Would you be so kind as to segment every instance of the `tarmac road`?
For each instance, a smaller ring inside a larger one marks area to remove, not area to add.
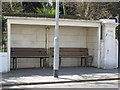
[[[44,84],[40,85],[42,84],[34,85],[28,85],[14,86],[4,87],[4,89],[16,89],[27,88],[25,89],[30,88],[118,88],[118,80],[109,80],[107,81],[98,81],[84,82],[80,82],[70,83],[66,83],[52,84]]]

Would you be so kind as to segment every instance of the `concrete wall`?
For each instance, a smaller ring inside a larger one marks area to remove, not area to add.
[[[96,62],[97,58],[97,28],[91,28],[73,27],[61,26],[60,29],[60,47],[76,47],[89,48],[89,54],[94,56],[94,62],[93,66],[94,65],[98,62]],[[46,33],[45,26],[29,25],[12,25],[11,34],[11,47],[28,47],[41,48],[45,47],[45,43]],[[39,66],[39,59],[37,58],[22,58],[18,58],[18,68],[40,67]],[[80,66],[80,58],[71,58],[73,59],[67,58],[63,58],[62,61],[62,66]],[[54,27],[52,26],[50,26],[50,29],[46,32],[48,33],[47,40],[47,47],[53,47],[54,45]],[[50,66],[53,64],[53,59],[48,59],[50,60],[46,60],[49,62]],[[12,67],[12,58],[11,60],[11,69]]]
[[[24,25],[12,25],[11,30],[11,47],[21,47],[24,48],[22,47],[30,48],[28,47],[35,48],[44,48],[45,46],[45,30],[44,26]],[[35,67],[39,67],[39,58],[18,58],[18,68]],[[12,58],[11,61],[11,69],[13,64],[12,63]]]
[[[111,69],[119,67],[118,66],[118,57],[117,52],[118,54],[117,47],[117,43],[115,39],[115,29],[118,24],[115,23],[115,20],[108,20],[104,19],[100,21],[104,22],[103,23],[102,25],[103,29],[103,39],[101,43],[102,44],[101,48],[101,52],[104,54],[101,54],[101,64],[100,62],[101,66],[100,67],[104,69]]]
[[[59,31],[61,32],[59,32],[60,36],[60,47],[86,47],[86,32],[85,28],[77,27],[63,27],[61,26]],[[53,47],[54,43],[54,27],[51,27],[50,32],[50,37],[49,35],[50,39],[50,47]]]
[[[7,52],[0,52],[0,73],[8,72],[9,70],[9,62],[7,56]],[[1,77],[2,77],[2,76],[1,75]]]
[[[61,48],[62,47],[79,47],[86,48],[86,29],[81,27],[72,27],[68,26],[70,27],[61,26],[59,30],[60,40],[60,44],[59,42]],[[62,58],[61,65],[62,66],[64,67],[69,66],[80,66],[80,58]],[[49,34],[49,40],[50,44],[49,47],[53,47],[54,45],[54,27],[51,27]],[[50,65],[52,65],[53,61],[53,59],[50,60]]]
[[[98,28],[87,28],[87,42],[86,42],[88,50],[89,50],[89,55],[92,55],[93,57],[93,61],[92,66],[93,66],[97,67],[98,65]]]
[[[35,47],[41,48],[45,47],[45,30],[44,26],[39,26],[25,25],[12,25],[11,30],[11,46],[14,47],[34,47],[37,48]]]

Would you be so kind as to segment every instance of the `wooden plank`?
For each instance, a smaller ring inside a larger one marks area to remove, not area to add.
[[[37,57],[48,56],[47,53],[47,49],[45,48],[11,48],[11,57]]]
[[[60,52],[60,57],[75,57],[88,56],[88,48],[67,48],[63,47],[65,48],[59,48]],[[52,48],[54,47],[50,48],[50,55],[54,56],[54,48]]]
[[[24,52],[13,52],[10,54],[15,55],[20,55],[22,56],[27,55],[34,56],[37,55],[35,56],[43,55],[47,55],[47,53],[45,52],[26,52],[28,53]]]
[[[80,58],[84,57],[85,58],[90,57],[92,56],[62,56],[62,58]]]
[[[11,48],[12,53],[11,51],[11,57],[35,57],[48,56],[47,53],[47,49],[45,48]],[[60,48],[60,57],[75,57],[88,56],[88,49],[86,48],[67,48],[63,47],[65,48]],[[54,56],[54,48],[50,48],[50,55],[53,56]]]
[[[47,49],[43,48],[11,48],[11,51],[26,51],[24,52],[29,51],[47,51]]]
[[[60,55],[62,56],[66,55],[64,56],[69,56],[67,55],[72,56],[70,55],[75,56],[84,56],[89,54],[86,52],[61,52]]]
[[[78,52],[76,51],[81,52],[85,52],[86,51],[87,53],[88,49],[86,48],[59,48],[60,52],[64,52],[64,51],[68,52],[66,51],[71,52],[69,51],[74,52]],[[54,48],[50,48],[50,51],[53,52],[54,52]]]

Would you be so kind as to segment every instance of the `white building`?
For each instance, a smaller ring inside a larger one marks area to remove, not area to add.
[[[109,19],[104,19],[97,21],[82,20],[68,19],[61,19],[59,20],[60,24],[60,31],[59,29],[60,35],[60,47],[73,47],[88,48],[89,52],[90,53],[88,54],[93,56],[93,61],[92,66],[99,68],[108,69],[118,68],[118,63],[117,46],[118,48],[117,40],[115,40],[115,29],[118,24],[113,20]],[[55,19],[51,18],[41,18],[23,17],[6,17],[7,19],[8,39],[8,50],[7,54],[8,68],[8,72],[12,66],[12,59],[10,58],[11,48],[14,47],[31,48],[29,47],[36,48],[47,48],[54,47],[54,34],[55,28],[54,30],[55,23]],[[35,58],[18,58],[18,67],[16,68],[24,68],[39,67],[39,60],[38,60]],[[66,59],[62,60],[62,64],[60,64],[64,67],[71,66],[80,66],[80,59],[78,58],[64,58]],[[47,61],[50,66],[52,66],[53,62],[53,60],[51,59],[47,60]],[[46,27],[49,27],[47,30]],[[24,59],[25,60],[20,60],[20,59]]]

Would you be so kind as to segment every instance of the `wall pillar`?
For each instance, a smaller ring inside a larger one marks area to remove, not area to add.
[[[116,54],[115,56],[116,52],[116,49],[115,46],[116,48],[115,44],[116,46],[115,41],[116,43],[115,36],[115,29],[117,25],[115,22],[115,20],[106,19],[102,19],[99,21],[102,21],[102,28],[103,32],[102,30],[102,35],[101,50],[101,63],[100,61],[101,65],[100,63],[101,66],[100,67],[104,69],[110,69],[117,68],[118,64],[117,60],[118,61],[116,58]]]

